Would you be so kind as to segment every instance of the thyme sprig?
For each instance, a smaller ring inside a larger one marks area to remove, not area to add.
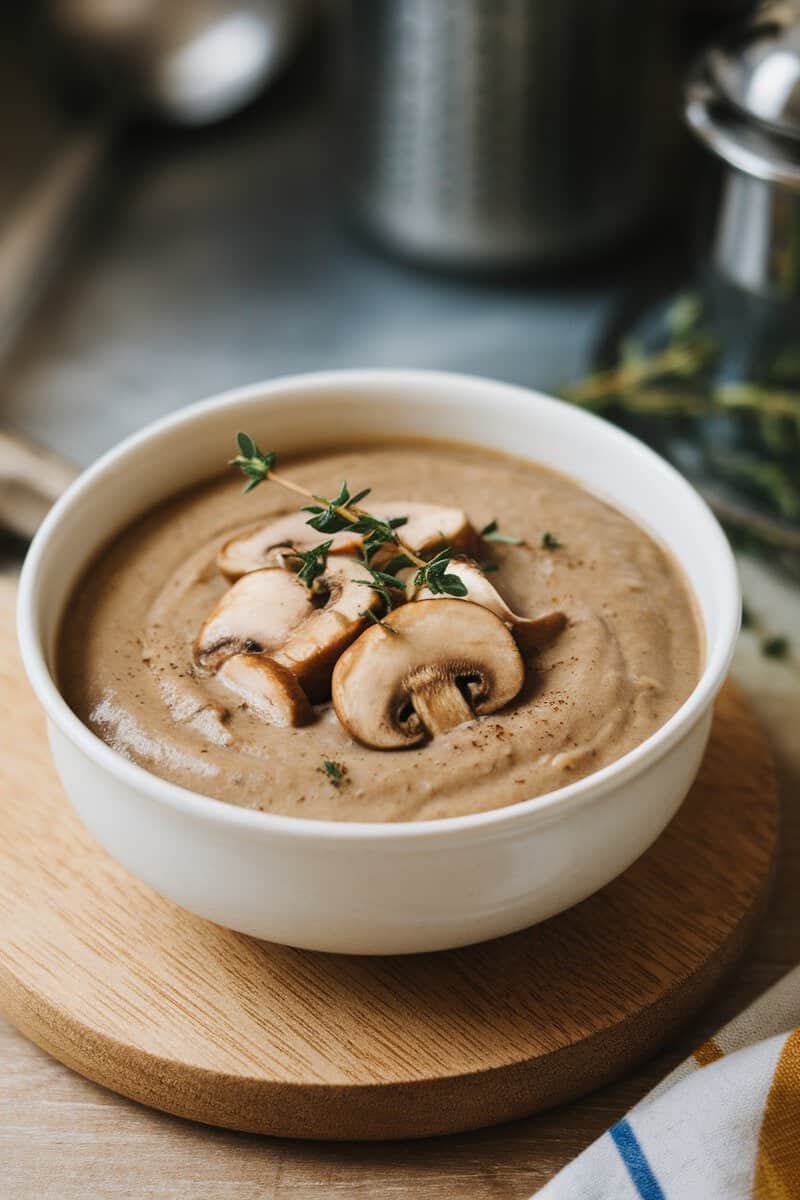
[[[497,519],[493,519],[482,529],[480,534],[481,538],[487,541],[519,546],[524,544],[524,539],[511,535],[503,533],[500,529]]]
[[[313,514],[307,523],[318,532],[335,533],[348,528],[352,531],[364,535],[364,556],[367,563],[371,562],[378,550],[388,543],[399,543],[396,530],[407,523],[408,517],[384,519],[378,518],[358,507],[359,502],[372,492],[370,488],[364,489],[351,497],[347,484],[343,481],[338,496],[331,500],[320,499],[323,503],[304,506],[303,511]]]
[[[351,495],[346,483],[342,484],[338,495],[332,498],[319,496],[274,470],[278,455],[273,451],[263,452],[249,435],[239,432],[236,439],[239,452],[230,462],[248,478],[245,495],[263,482],[272,482],[312,502],[303,506],[303,511],[311,514],[306,524],[320,533],[336,533],[346,529],[364,536],[363,552],[366,565],[370,568],[376,553],[385,546],[393,546],[396,552],[392,559],[378,574],[384,576],[381,594],[391,594],[391,585],[386,581],[392,578],[396,591],[403,586],[393,576],[402,568],[415,567],[414,585],[418,588],[427,586],[436,594],[462,596],[468,593],[462,580],[447,570],[453,553],[447,546],[427,561],[402,539],[398,532],[409,518],[402,516],[388,519],[380,518],[359,506],[370,492],[368,488]],[[317,546],[313,551],[295,554],[295,558],[303,562],[300,570],[312,575],[311,583],[323,570],[329,542],[323,554]],[[313,562],[307,561],[316,551],[317,555]]]

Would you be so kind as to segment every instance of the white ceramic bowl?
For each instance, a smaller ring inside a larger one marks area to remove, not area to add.
[[[298,947],[337,952],[380,954],[431,951],[496,937],[541,921],[592,894],[631,864],[654,840],[677,811],[698,769],[709,733],[713,702],[728,670],[741,615],[736,569],[728,543],[704,501],[672,468],[636,440],[596,417],[534,392],[477,378],[426,372],[371,370],[313,374],[248,387],[183,410],[131,437],[84,473],[51,511],[35,539],[23,570],[19,604],[19,638],[28,675],[46,714],[53,757],[69,798],[90,830],[116,859],[162,894],[204,917],[245,933]],[[175,786],[134,765],[97,738],[69,709],[53,680],[54,648],[64,604],[86,563],[116,531],[163,498],[218,471],[221,455],[241,427],[284,452],[312,450],[353,438],[417,435],[454,439],[512,452],[558,468],[638,520],[674,553],[693,586],[705,628],[706,658],[700,682],[678,712],[648,740],[611,765],[553,793],[487,813],[431,821],[390,824],[306,820],[241,809]]]

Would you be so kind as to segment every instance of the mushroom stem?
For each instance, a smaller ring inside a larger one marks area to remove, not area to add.
[[[429,734],[434,735],[445,732],[463,723],[474,719],[474,714],[454,679],[437,677],[429,679],[418,685],[412,686],[411,693],[413,704],[419,718]]]
[[[511,634],[501,619],[486,608],[460,599],[442,599],[406,604],[388,613],[380,624],[367,629],[339,658],[332,677],[332,700],[340,723],[357,740],[376,749],[391,750],[415,746],[431,736],[480,716],[498,711],[518,695],[525,677],[525,666]]]

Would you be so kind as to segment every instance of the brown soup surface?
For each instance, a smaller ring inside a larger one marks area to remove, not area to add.
[[[268,483],[244,498],[241,479],[229,473],[172,498],[122,531],[85,573],[65,613],[60,636],[59,681],[75,713],[107,744],[160,777],[231,804],[300,818],[385,822],[440,818],[499,808],[554,790],[606,766],[651,736],[686,700],[702,671],[702,638],[692,595],[678,565],[641,527],[567,478],[537,464],[458,445],[412,442],[369,445],[345,452],[328,452],[282,464],[282,472],[319,495],[334,496],[345,479],[353,490],[371,485],[370,507],[400,498],[463,508],[478,531],[497,518],[501,531],[525,540],[521,546],[487,541],[480,555],[497,566],[488,577],[515,613],[534,616],[551,609],[563,610],[569,623],[548,646],[527,656],[524,687],[514,701],[494,714],[474,718],[409,750],[375,750],[359,743],[342,727],[330,702],[315,705],[315,721],[298,729],[272,726],[193,662],[193,642],[206,617],[229,585],[216,568],[217,551],[237,531],[296,509],[291,495]],[[332,778],[325,761],[341,767],[342,779]],[[554,534],[558,547],[542,546],[544,533]]]

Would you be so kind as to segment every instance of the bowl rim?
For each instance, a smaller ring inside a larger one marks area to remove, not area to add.
[[[17,610],[17,632],[24,666],[32,688],[49,721],[84,755],[134,790],[183,813],[222,826],[273,835],[341,841],[430,839],[475,833],[505,835],[509,827],[531,818],[548,819],[598,798],[652,767],[691,731],[714,700],[730,668],[741,619],[741,593],[734,555],[724,533],[704,499],[680,473],[643,442],[594,414],[531,388],[459,372],[385,368],[352,368],[290,375],[259,381],[221,392],[162,417],[123,439],[84,470],[52,507],[31,543],[20,577]],[[389,384],[423,389],[446,385],[480,388],[509,399],[567,408],[574,417],[603,428],[604,438],[612,437],[649,461],[649,466],[691,500],[704,524],[710,551],[716,553],[722,608],[714,633],[713,648],[691,693],[671,717],[645,740],[608,765],[576,781],[543,794],[494,809],[458,816],[394,822],[364,821],[351,822],[283,815],[240,807],[165,780],[125,757],[92,732],[69,707],[50,672],[37,625],[38,582],[44,561],[67,513],[99,482],[118,469],[119,462],[148,442],[211,412],[263,397],[310,394],[308,400],[319,400],[323,391],[358,385],[376,389]]]

